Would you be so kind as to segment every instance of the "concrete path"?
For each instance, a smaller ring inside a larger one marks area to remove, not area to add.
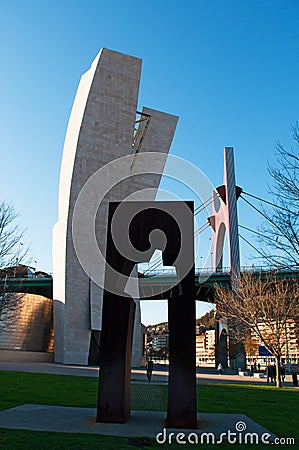
[[[99,367],[89,366],[66,365],[55,363],[29,362],[0,362],[0,370],[21,371],[26,372],[55,374],[64,375],[81,376],[98,377],[99,371]],[[209,383],[210,382],[216,383],[245,384],[266,385],[266,378],[260,378],[227,374],[219,375],[215,373],[200,373],[202,369],[197,369],[197,382]],[[161,366],[155,365],[155,369],[153,372],[152,383],[168,383],[168,370],[167,366]],[[132,368],[132,382],[147,382],[146,373],[145,369],[141,368]],[[292,386],[292,380],[291,375],[287,375],[283,386]]]
[[[43,431],[77,433],[91,433],[118,436],[143,436],[156,438],[158,434],[159,444],[167,437],[167,442],[171,433],[175,433],[170,437],[174,441],[179,433],[184,433],[185,437],[179,439],[188,439],[188,435],[192,432],[194,444],[195,437],[194,432],[198,436],[199,442],[206,443],[207,436],[201,433],[212,433],[209,437],[211,443],[215,442],[223,432],[227,435],[231,433],[232,438],[238,437],[238,443],[244,442],[246,433],[256,433],[255,439],[261,442],[262,436],[270,441],[277,437],[266,429],[243,414],[198,414],[198,430],[165,429],[164,422],[167,413],[148,411],[132,411],[130,420],[124,424],[104,424],[95,422],[96,410],[91,408],[81,408],[27,404],[0,412],[0,427],[4,428]]]

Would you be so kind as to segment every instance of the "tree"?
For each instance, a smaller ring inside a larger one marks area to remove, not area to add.
[[[277,166],[269,165],[268,170],[273,181],[273,185],[270,189],[270,192],[273,196],[273,207],[268,207],[263,209],[263,213],[268,222],[261,228],[261,240],[263,247],[261,251],[266,259],[269,260],[269,248],[271,248],[270,255],[275,248],[275,253],[271,258],[275,261],[278,266],[295,269],[299,269],[299,127],[298,123],[292,128],[295,148],[285,148],[279,141],[276,147],[277,153]]]
[[[244,347],[247,355],[251,356],[255,356],[257,354],[258,346],[258,345],[255,339],[252,339],[251,335],[250,337],[244,339]]]
[[[217,286],[215,289],[215,301],[218,314],[223,317],[227,318],[230,335],[237,340],[245,342],[249,335],[256,341],[260,341],[269,351],[275,357],[277,374],[277,387],[281,387],[280,368],[281,358],[285,349],[286,343],[286,325],[288,320],[299,320],[299,281],[295,278],[283,279],[279,279],[276,273],[263,274],[263,273],[246,272],[237,276],[237,283],[234,291],[225,289]]]
[[[13,204],[3,201],[0,204],[0,268],[9,267],[22,261],[27,254],[28,250],[21,241],[25,232],[16,221],[19,215],[15,210]]]
[[[17,222],[18,213],[15,210],[12,204],[4,201],[0,202],[0,277],[2,282],[0,286],[0,332],[5,330],[13,318],[19,301],[20,296],[10,291],[8,284],[9,273],[11,272],[10,268],[19,264],[23,261],[27,253],[27,249],[21,242],[24,232],[24,231]]]

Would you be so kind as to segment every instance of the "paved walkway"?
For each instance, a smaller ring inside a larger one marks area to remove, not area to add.
[[[227,433],[229,429],[236,436],[242,434],[236,432],[252,433],[256,433],[260,439],[266,432],[269,440],[273,440],[276,436],[266,429],[243,414],[198,414],[198,428],[195,430],[165,429],[164,421],[166,417],[166,412],[146,411],[132,411],[131,416],[128,422],[124,424],[95,423],[96,410],[92,408],[81,408],[26,404],[0,412],[0,427],[3,428],[42,431],[97,434],[119,436],[143,436],[155,438],[158,435],[160,442],[173,431],[174,437],[183,432],[186,437],[179,437],[186,440],[189,433],[193,432],[193,443],[195,438],[194,433],[195,431],[200,443],[200,437],[202,433],[212,433],[211,439],[218,440],[221,433]],[[206,443],[207,436],[203,436],[203,443]]]
[[[29,362],[0,362],[0,370],[6,370],[39,373],[47,373],[63,375],[98,377],[99,371],[99,367],[89,366],[66,365],[55,363]],[[217,383],[217,382],[233,384],[246,384],[265,385],[267,381],[266,378],[259,378],[246,376],[242,376],[230,374],[224,374],[220,376],[215,373],[200,373],[202,369],[197,369],[198,372],[196,376],[198,382],[208,383],[210,382]],[[168,382],[168,373],[167,366],[160,366],[156,365],[153,372],[152,383],[163,384]],[[147,382],[146,373],[145,369],[141,368],[132,368],[132,382]],[[292,380],[291,375],[287,375],[283,386],[292,386]]]

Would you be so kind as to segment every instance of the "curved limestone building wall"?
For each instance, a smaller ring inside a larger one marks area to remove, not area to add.
[[[140,123],[139,133],[132,148],[136,118],[141,66],[141,59],[106,49],[102,49],[87,72],[81,78],[69,121],[65,142],[61,167],[59,194],[59,217],[53,231],[53,285],[55,344],[55,361],[67,364],[87,364],[90,347],[92,330],[98,333],[101,329],[102,289],[92,281],[79,262],[74,247],[72,235],[72,221],[75,203],[83,186],[98,169],[125,155],[132,155],[132,163],[129,167],[123,167],[117,175],[122,181],[109,192],[100,206],[95,220],[95,231],[98,244],[104,254],[107,229],[107,210],[109,201],[121,201],[131,194],[141,189],[148,188],[154,189],[146,199],[155,199],[155,190],[159,184],[164,165],[174,134],[178,118],[174,116],[147,108],[142,109],[145,118],[150,119]],[[159,163],[158,174],[134,175],[134,153],[138,152],[157,152],[165,154],[165,159]],[[137,304],[133,345],[133,365],[139,365],[142,352],[141,345],[140,305],[137,298]],[[98,267],[97,262],[91,259],[89,266],[92,271],[103,271],[104,267]],[[82,227],[84,227],[84,214],[82,213]]]

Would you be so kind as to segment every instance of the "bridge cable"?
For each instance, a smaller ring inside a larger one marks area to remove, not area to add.
[[[249,245],[258,253],[264,258],[266,259],[273,264],[273,259],[270,257],[265,256],[262,252],[257,249],[254,245],[240,234],[239,233],[239,237],[242,239]]]
[[[266,235],[258,232],[247,227],[243,226],[239,224],[239,227],[244,229],[252,233],[257,234],[257,235],[262,237],[262,238],[267,240],[273,243],[275,242],[276,243],[275,247],[279,250],[283,250],[283,252],[287,253],[292,260],[292,254],[284,247],[278,246],[276,240],[272,239]],[[285,266],[288,267],[291,269],[289,266]]]
[[[250,202],[241,195],[242,199],[247,203],[255,210],[259,213],[267,220],[276,228],[278,229],[278,230],[285,239],[292,245],[294,250],[296,251],[296,249],[292,243],[292,242],[284,230],[276,224],[273,220],[268,217],[261,211],[257,208]],[[284,248],[284,251],[292,258],[291,254]]]
[[[156,269],[162,262],[161,256],[159,255],[158,257],[153,260],[151,266],[146,269],[143,273],[150,272]],[[209,223],[205,223],[194,232],[194,237],[197,237],[210,226]]]
[[[212,196],[200,205],[194,210],[194,215],[197,215],[213,202],[213,196]],[[153,271],[164,261],[160,260],[160,256],[159,255],[155,260],[153,260],[152,264],[148,269],[144,270],[143,274],[144,273]],[[209,223],[205,223],[194,232],[194,237],[196,237],[210,226]]]
[[[162,263],[163,263],[162,259],[160,260],[154,264],[153,264],[147,269],[143,272],[144,274],[148,272],[148,273],[152,272],[158,268],[161,264]]]
[[[267,239],[272,242],[277,242],[273,239],[272,239],[269,237],[265,235],[247,227],[239,224],[238,226],[243,229],[247,230],[248,231],[264,238],[265,239]]]
[[[211,202],[212,199],[213,201],[213,195],[206,200],[207,201],[202,202],[202,204],[196,207],[194,211],[194,213],[200,208],[202,208],[206,203]]]
[[[163,262],[160,255],[158,257],[154,259],[150,267],[143,271],[143,273],[149,273],[153,271],[158,268],[161,263],[163,263]],[[209,223],[205,223],[194,232],[194,237],[197,237],[210,226]]]
[[[194,216],[195,216],[204,210],[213,202],[213,198],[212,198],[204,204],[200,206],[200,209],[198,209],[199,207],[194,210]]]
[[[155,264],[159,259],[160,261],[161,256],[160,254],[155,258],[154,259],[151,263],[152,265]]]
[[[252,194],[250,194],[244,191],[241,193],[256,199],[260,201],[268,204],[279,209],[283,210],[287,212],[291,212],[288,209],[281,206],[277,205],[272,202],[269,201],[256,196]]]
[[[282,228],[278,226],[275,222],[268,217],[261,211],[245,198],[241,195],[240,196],[241,198],[255,210],[260,214],[280,231],[281,234],[287,239],[289,238]]]
[[[239,233],[239,237],[242,239],[249,245],[258,253],[265,259],[266,259],[271,262],[272,265],[273,263],[273,258],[269,257],[268,257],[265,255],[260,251],[251,243]],[[285,268],[290,269],[288,270],[293,271],[292,267],[291,267],[287,265],[283,265],[282,267],[280,265],[280,268]]]
[[[161,255],[158,256],[153,260],[151,266],[146,269],[143,273],[152,271],[156,269],[162,262],[161,257]],[[200,236],[198,235],[210,227],[209,223],[204,223],[202,226],[197,229],[194,233],[194,237]]]
[[[196,237],[208,228],[211,226],[209,225],[211,224],[207,223],[203,225],[197,229],[194,233],[194,237]]]
[[[154,266],[156,266],[156,265],[161,263],[162,257],[162,255],[160,254],[152,261],[150,266],[149,269]]]
[[[158,262],[160,264],[161,262],[160,257],[161,259],[161,255],[159,255],[151,262],[151,266],[150,266],[146,269],[143,271],[143,273],[147,271],[151,270],[151,269],[154,265],[155,267]]]

